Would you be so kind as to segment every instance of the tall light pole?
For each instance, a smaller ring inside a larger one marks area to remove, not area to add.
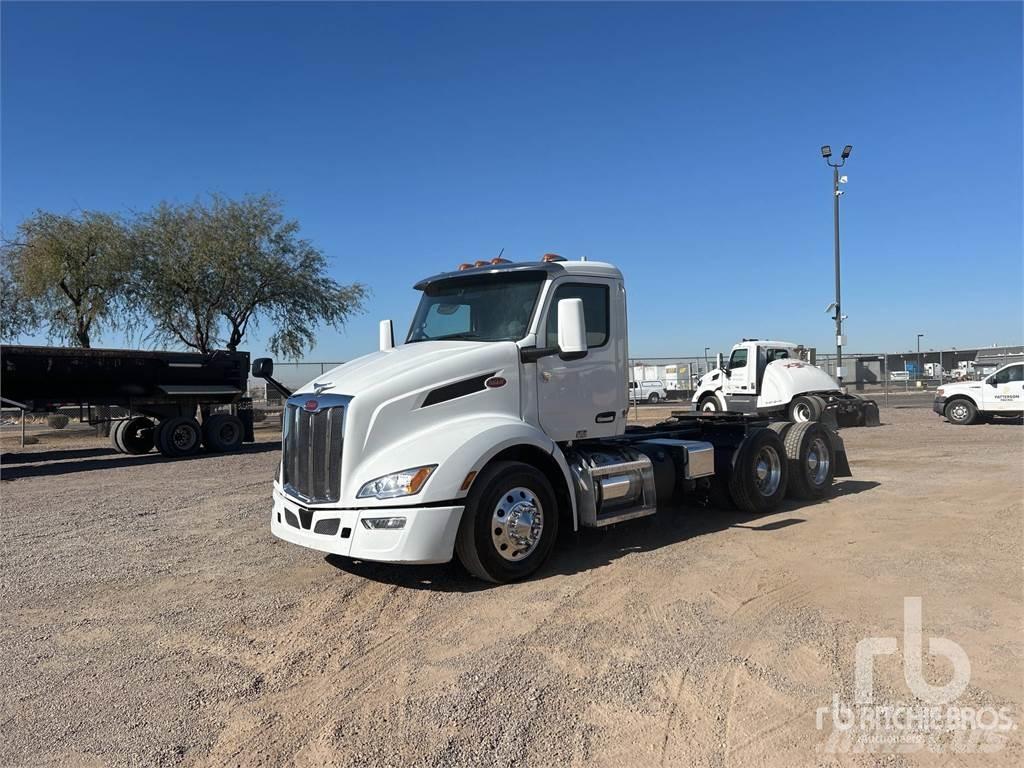
[[[922,378],[923,369],[921,364],[920,343],[920,339],[926,334],[922,333],[917,333],[917,368],[918,366],[917,377],[918,379]]]
[[[839,206],[839,199],[842,194],[839,183],[845,183],[847,177],[840,178],[839,169],[844,166],[852,151],[852,145],[847,145],[842,149],[840,162],[835,163],[831,160],[832,154],[830,145],[822,145],[821,153],[827,164],[833,168],[833,194],[835,291],[834,314],[836,338],[836,379],[841,388],[843,383],[844,373],[842,366],[842,349],[844,342],[842,331],[842,325],[840,263]]]
[[[704,349],[704,351],[705,373],[707,373],[709,369],[708,366],[708,352],[710,348],[706,346]]]

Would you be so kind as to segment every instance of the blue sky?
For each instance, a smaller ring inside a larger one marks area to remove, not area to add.
[[[143,209],[162,199],[184,201],[205,193],[274,192],[330,258],[335,278],[370,285],[373,299],[341,335],[328,330],[307,359],[347,359],[376,348],[378,319],[390,316],[404,332],[415,306],[414,280],[504,250],[514,260],[532,260],[546,251],[614,262],[626,273],[633,355],[672,355],[724,349],[743,336],[784,338],[828,348],[835,342],[825,308],[833,296],[831,178],[817,148],[854,144],[843,205],[843,291],[850,350],[909,350],[922,330],[926,348],[1022,341],[1022,5],[1018,3],[496,4],[4,4],[2,9],[2,227],[6,235],[34,209]],[[121,339],[108,333],[100,342],[114,347]],[[262,333],[247,346],[262,353]]]

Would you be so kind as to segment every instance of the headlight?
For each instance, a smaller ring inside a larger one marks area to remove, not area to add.
[[[943,388],[939,387],[936,391],[936,396],[940,397],[943,396],[944,392]]]
[[[437,465],[430,465],[411,468],[380,477],[370,481],[363,485],[357,494],[357,498],[369,498],[386,499],[414,495],[419,492]]]

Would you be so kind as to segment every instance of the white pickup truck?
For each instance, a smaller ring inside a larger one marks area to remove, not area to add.
[[[937,389],[932,409],[953,424],[967,425],[989,417],[1021,416],[1024,411],[1024,363],[1012,363],[1002,367],[981,381],[968,381],[944,384]]]
[[[288,399],[284,417],[281,466],[274,482],[270,524],[273,535],[298,545],[357,559],[398,563],[442,563],[457,557],[474,576],[498,583],[529,577],[550,555],[559,528],[600,527],[653,514],[685,496],[758,514],[776,509],[786,495],[815,499],[829,494],[834,476],[850,475],[842,438],[818,422],[772,424],[763,417],[734,414],[689,414],[649,427],[626,427],[628,351],[625,284],[618,268],[606,263],[566,260],[550,254],[537,263],[481,262],[417,282],[420,301],[404,344],[394,347],[390,321],[381,323],[380,350],[321,374]],[[255,361],[252,374],[273,381],[273,362],[266,358]]]
[[[744,413],[755,413],[796,422],[824,420],[835,426],[879,426],[878,405],[872,400],[844,393],[835,380],[824,371],[804,360],[805,347],[791,342],[753,339],[745,339],[733,347],[727,364],[719,354],[717,368],[699,378],[692,401],[696,410],[704,412],[729,411]]]

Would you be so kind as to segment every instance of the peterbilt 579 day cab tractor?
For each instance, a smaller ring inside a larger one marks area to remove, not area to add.
[[[456,556],[474,576],[497,583],[529,577],[549,556],[559,530],[606,526],[650,515],[685,496],[751,513],[771,512],[789,495],[816,500],[829,494],[834,476],[850,476],[845,450],[839,435],[817,422],[771,424],[759,415],[695,414],[648,427],[626,428],[628,370],[626,296],[622,274],[612,264],[566,260],[550,254],[537,263],[481,262],[419,281],[420,301],[405,343],[394,347],[390,321],[382,321],[380,350],[340,366],[314,379],[288,398],[283,420],[282,461],[273,489],[271,532],[285,541],[355,559],[396,563],[444,563]],[[264,358],[254,363],[253,374],[273,382],[273,362]]]
[[[791,342],[745,339],[732,347],[728,364],[724,364],[719,354],[717,368],[700,377],[692,399],[695,409],[701,412],[730,411],[785,419],[797,423],[821,420],[832,426],[879,426],[879,410],[875,401],[844,393],[836,381],[824,371],[805,360],[806,348]]]

